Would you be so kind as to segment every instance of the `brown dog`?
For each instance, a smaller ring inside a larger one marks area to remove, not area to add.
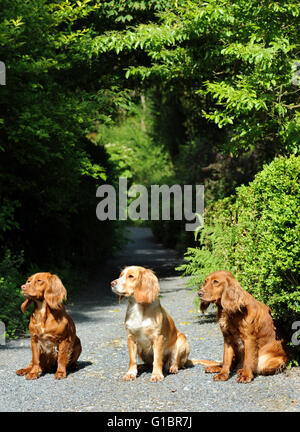
[[[80,339],[76,336],[76,332],[74,322],[66,312],[62,303],[66,296],[66,290],[58,276],[45,272],[47,273],[37,273],[29,277],[26,283],[21,287],[23,295],[27,298],[22,305],[21,309],[23,313],[28,305],[32,302],[34,303],[34,309],[30,319],[29,328],[31,335],[31,340],[32,360],[26,368],[17,370],[17,375],[25,375],[27,380],[37,379],[41,373],[53,371],[56,369],[55,378],[58,379],[66,378],[66,372],[68,366],[69,370],[78,368],[76,362],[80,355],[81,351],[81,346]]]
[[[216,271],[207,277],[198,293],[200,299],[204,302],[202,310],[206,308],[209,303],[215,303],[217,307],[217,318],[224,337],[224,353],[222,366],[216,362],[211,362],[211,365],[206,367],[205,371],[211,373],[219,373],[213,377],[217,381],[224,381],[228,379],[230,371],[236,364],[238,368],[237,382],[242,383],[250,382],[256,374],[266,375],[280,372],[286,367],[287,357],[280,340],[277,340],[270,308],[258,301],[251,295],[242,289],[239,283],[229,271]]]
[[[119,296],[128,298],[128,306],[125,321],[125,327],[128,333],[129,368],[123,379],[127,381],[136,379],[137,373],[137,365],[136,358],[138,354],[145,364],[153,366],[151,381],[159,381],[164,379],[163,366],[171,373],[177,373],[179,369],[203,362],[200,360],[188,360],[188,356],[190,351],[189,343],[184,335],[178,331],[171,317],[161,305],[158,298],[159,290],[159,285],[157,277],[151,270],[137,266],[129,266],[122,271],[119,278],[111,282],[112,291]]]

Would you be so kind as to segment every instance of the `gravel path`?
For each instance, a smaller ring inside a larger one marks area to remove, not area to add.
[[[121,379],[125,372],[128,364],[128,355],[124,322],[126,307],[126,299],[118,304],[118,298],[111,293],[109,282],[117,277],[121,268],[126,265],[135,264],[151,268],[159,275],[162,296],[161,301],[173,318],[179,330],[186,334],[191,346],[191,358],[222,360],[223,340],[212,309],[203,317],[195,310],[194,301],[195,294],[184,288],[184,280],[179,278],[174,271],[174,267],[180,262],[173,251],[167,250],[155,243],[149,229],[145,228],[130,228],[130,235],[133,241],[116,259],[110,261],[85,291],[76,297],[73,306],[68,307],[77,327],[77,333],[81,340],[83,349],[79,362],[80,369],[68,375],[67,379],[59,381],[54,380],[53,374],[47,374],[34,381],[26,381],[24,377],[16,376],[15,370],[28,364],[31,357],[29,337],[10,342],[0,348],[0,411],[123,411],[127,412],[142,411],[300,411],[300,368],[294,368],[280,375],[266,377],[260,376],[249,384],[237,384],[235,375],[226,382],[214,382],[211,374],[205,374],[201,365],[179,371],[178,375],[167,375],[163,382],[150,383],[151,371],[144,372],[133,382],[123,382]]]

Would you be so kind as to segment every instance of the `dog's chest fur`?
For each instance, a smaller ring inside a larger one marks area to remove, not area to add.
[[[53,355],[57,356],[58,352],[58,348],[56,343],[54,343],[49,337],[47,338],[39,338],[38,343],[41,350],[48,354],[52,353]]]
[[[42,352],[44,352],[48,354],[52,353],[53,355],[57,356],[58,350],[58,344],[56,339],[53,335],[46,331],[46,327],[44,325],[40,324],[35,326],[36,336],[38,345]]]
[[[51,354],[57,357],[58,351],[58,345],[56,341],[54,336],[47,331],[47,323],[46,325],[47,318],[47,314],[46,307],[44,303],[38,303],[36,308],[33,314],[30,324],[30,331],[36,335],[38,346],[41,351],[47,354]]]
[[[125,326],[128,331],[136,335],[147,332],[147,330],[150,330],[153,326],[152,318],[145,313],[145,307],[137,303],[129,304],[128,307],[125,322]]]
[[[241,320],[241,317],[238,313],[235,319],[234,319],[227,314],[220,307],[218,310],[218,322],[222,331],[223,335],[230,336],[231,340],[234,344],[236,353],[242,354],[244,350],[244,342],[242,336],[239,331],[239,324]]]
[[[152,352],[152,343],[153,339],[156,335],[158,329],[154,319],[155,315],[154,311],[160,306],[158,301],[146,306],[138,303],[134,301],[129,301],[125,321],[125,327],[127,331],[135,336],[138,347],[138,352]]]

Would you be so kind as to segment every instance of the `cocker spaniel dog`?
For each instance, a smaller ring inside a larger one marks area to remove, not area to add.
[[[129,266],[122,271],[119,278],[111,282],[112,291],[119,296],[128,298],[128,306],[125,321],[125,327],[128,333],[129,367],[127,372],[123,378],[124,381],[134,380],[137,375],[137,364],[136,359],[138,355],[146,365],[153,365],[151,381],[156,382],[164,379],[163,368],[165,368],[171,373],[177,373],[179,369],[201,363],[203,364],[201,360],[188,360],[190,349],[189,344],[184,334],[180,333],[175,326],[173,320],[163,307],[162,307],[158,298],[159,290],[159,285],[157,277],[151,270],[138,266]]]
[[[248,383],[254,378],[254,374],[266,375],[281,372],[287,364],[287,356],[280,340],[276,340],[276,333],[270,308],[258,301],[251,295],[242,289],[239,283],[229,271],[217,271],[207,276],[201,288],[198,292],[202,304],[199,308],[203,310],[211,303],[215,303],[217,307],[217,317],[224,339],[224,352],[222,364],[211,361],[211,365],[206,367],[205,371],[209,373],[217,373],[214,377],[214,381],[226,381],[229,377],[230,371],[237,366],[237,383]]]
[[[29,365],[22,369],[16,371],[17,375],[25,375],[27,380],[31,380],[39,378],[40,374],[45,372],[56,371],[54,378],[59,379],[67,378],[67,368],[72,371],[78,367],[76,362],[80,355],[81,351],[81,346],[80,339],[76,336],[76,332],[74,322],[66,312],[62,303],[66,296],[66,290],[58,276],[45,272],[42,273],[37,273],[29,277],[27,281],[21,288],[23,294],[26,298],[21,307],[23,313],[30,303],[34,303],[34,308],[30,319],[29,328],[31,336],[31,341],[32,359]]]

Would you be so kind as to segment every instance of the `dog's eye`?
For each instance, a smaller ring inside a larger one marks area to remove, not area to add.
[[[42,282],[42,280],[37,280],[37,282]]]
[[[135,276],[131,275],[128,275],[128,278],[133,278]]]
[[[213,284],[218,284],[219,282],[217,280],[213,280]]]

